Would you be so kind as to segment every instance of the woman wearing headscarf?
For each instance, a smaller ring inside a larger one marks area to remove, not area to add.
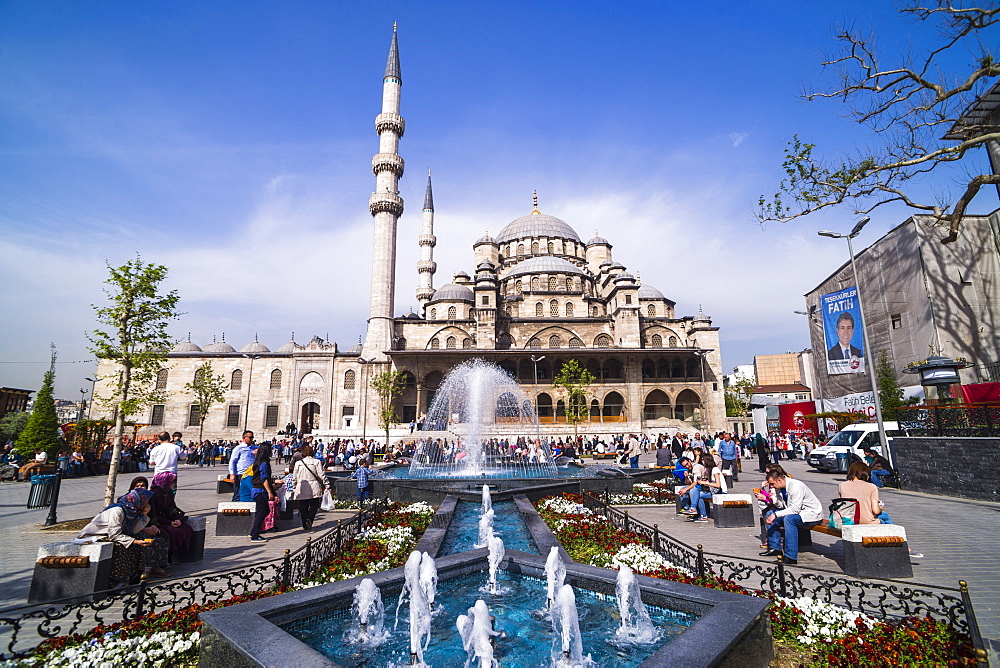
[[[272,449],[270,444],[265,442],[260,445],[252,466],[253,472],[250,477],[251,483],[251,499],[256,505],[254,520],[250,536],[252,542],[262,542],[267,540],[259,534],[263,528],[264,521],[270,512],[270,503],[276,499],[271,481],[272,472],[270,462]]]
[[[99,513],[80,533],[74,542],[81,543],[109,541],[113,543],[113,553],[110,578],[111,584],[136,582],[143,573],[145,561],[144,548],[153,544],[148,515],[150,509],[149,502],[153,493],[140,487],[132,490]]]
[[[185,513],[178,508],[175,502],[175,494],[173,490],[177,477],[175,473],[168,471],[162,471],[153,477],[152,486],[151,517],[152,521],[169,539],[170,545],[169,549],[171,554],[178,554],[188,550],[193,529],[185,520]]]

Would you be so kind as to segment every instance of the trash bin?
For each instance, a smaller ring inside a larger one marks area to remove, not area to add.
[[[31,478],[31,485],[26,506],[28,509],[41,508],[50,506],[54,497],[56,485],[57,475],[33,475]]]
[[[844,473],[848,472],[849,466],[849,453],[836,453],[837,465],[837,472]]]

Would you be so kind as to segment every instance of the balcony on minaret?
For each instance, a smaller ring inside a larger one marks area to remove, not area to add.
[[[417,269],[419,273],[435,273],[437,268],[437,263],[431,260],[421,260],[417,262]]]
[[[436,247],[436,236],[432,234],[422,234],[418,236],[418,245],[423,246],[427,246]]]
[[[372,168],[375,175],[385,171],[389,171],[395,174],[398,179],[402,176],[404,169],[404,161],[399,155],[392,153],[378,153],[372,157]]]
[[[377,192],[372,194],[369,203],[369,207],[372,215],[382,212],[388,212],[393,214],[398,217],[403,213],[403,200],[398,194],[387,192]]]
[[[375,121],[375,128],[377,133],[380,134],[384,131],[393,131],[400,139],[403,135],[405,130],[405,120],[397,113],[388,112],[377,114]]]

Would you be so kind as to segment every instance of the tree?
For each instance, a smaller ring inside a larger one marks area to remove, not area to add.
[[[72,439],[76,446],[84,450],[93,447],[97,448],[103,443],[116,423],[106,420],[99,420],[84,419],[74,424],[72,430]]]
[[[105,502],[108,506],[114,501],[126,416],[135,413],[146,405],[164,400],[163,392],[156,389],[155,377],[165,363],[167,353],[172,343],[166,331],[167,323],[181,315],[176,309],[179,298],[175,290],[163,296],[158,290],[168,271],[165,266],[145,263],[138,256],[120,267],[107,266],[110,274],[105,292],[110,302],[109,306],[99,307],[93,305],[97,319],[107,330],[98,329],[88,334],[92,352],[99,358],[114,361],[119,366],[117,371],[100,378],[109,382],[101,389],[110,393],[97,399],[114,410],[115,424],[112,455],[105,494]]]
[[[392,425],[399,422],[399,417],[393,402],[394,398],[402,393],[404,385],[404,372],[388,369],[387,370],[373,375],[370,382],[373,389],[375,389],[378,397],[378,424],[384,430],[386,438],[386,451],[388,451],[389,439],[389,431]]]
[[[897,421],[896,409],[904,404],[903,398],[904,392],[900,386],[894,369],[885,350],[879,350],[876,357],[875,374],[878,388],[883,420],[888,421]]]
[[[590,396],[589,386],[594,382],[595,376],[576,360],[572,358],[562,366],[554,381],[554,386],[563,390],[566,395],[565,413],[568,421],[574,426],[574,438],[578,438],[578,424],[590,417],[588,400]]]
[[[982,186],[1000,183],[1000,175],[966,173],[960,195],[941,193],[938,202],[921,202],[911,197],[910,180],[930,173],[938,167],[964,160],[972,150],[1000,140],[997,125],[984,122],[981,114],[964,114],[1000,73],[997,40],[986,31],[1000,20],[1000,7],[966,7],[943,0],[933,0],[926,6],[913,2],[899,10],[906,16],[939,24],[939,43],[930,46],[924,57],[889,63],[877,50],[874,35],[865,35],[853,29],[842,30],[836,37],[842,50],[822,65],[837,72],[837,83],[829,90],[804,94],[806,100],[835,98],[847,105],[849,118],[873,132],[876,137],[852,155],[827,159],[814,154],[815,145],[794,136],[787,146],[783,166],[786,175],[773,198],[759,197],[757,216],[761,221],[787,221],[848,202],[859,215],[891,202],[899,202],[930,215],[936,222],[949,228],[944,243],[955,241],[965,211]],[[970,55],[966,71],[948,74],[942,61],[955,58],[960,50]]]
[[[36,396],[31,413],[15,444],[16,449],[24,456],[32,455],[36,449],[44,451],[51,456],[55,455],[60,443],[58,430],[59,424],[53,397],[53,389],[55,374],[56,350],[52,344],[50,368],[44,373],[42,385]]]
[[[829,411],[825,412],[803,415],[803,419],[808,420],[816,420],[825,419],[834,421],[839,431],[848,425],[867,420],[868,416],[864,413],[858,412]]]
[[[205,361],[196,371],[192,382],[185,384],[185,388],[195,395],[198,408],[199,445],[202,441],[203,429],[204,422],[212,406],[223,401],[224,393],[227,388],[227,384],[223,375],[213,376],[213,368],[210,361]]]
[[[29,418],[29,413],[24,411],[7,413],[0,421],[0,443],[5,443],[9,441],[16,441],[26,425]]]
[[[731,417],[746,418],[752,396],[756,387],[756,383],[751,379],[740,376],[736,376],[737,380],[725,389],[725,396],[727,417]]]

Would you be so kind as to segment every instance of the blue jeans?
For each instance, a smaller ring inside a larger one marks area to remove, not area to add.
[[[253,523],[250,535],[252,537],[259,537],[264,521],[267,517],[270,511],[269,499],[267,493],[259,493],[252,498],[256,505]]]
[[[639,455],[632,457],[629,458],[629,464],[630,468],[639,468]]]
[[[880,478],[880,476],[886,476],[891,475],[891,471],[881,469],[877,470],[871,470],[871,482],[876,485],[876,487],[880,488],[884,487],[884,484]]]
[[[784,527],[784,555],[790,559],[797,559],[799,531],[803,529],[808,530],[820,522],[803,522],[799,514],[792,514],[784,516],[775,517],[773,522],[767,526],[768,547],[773,550],[782,550],[782,539],[780,531]]]
[[[370,484],[363,487],[358,487],[357,495],[357,499],[359,503],[363,502],[366,499],[370,499],[370,489],[371,485]]]
[[[875,517],[880,521],[881,524],[893,524],[893,523],[889,515],[884,511]]]
[[[707,510],[705,502],[706,499],[711,499],[713,495],[712,492],[703,490],[699,486],[696,498],[696,501],[699,518],[707,518]]]

